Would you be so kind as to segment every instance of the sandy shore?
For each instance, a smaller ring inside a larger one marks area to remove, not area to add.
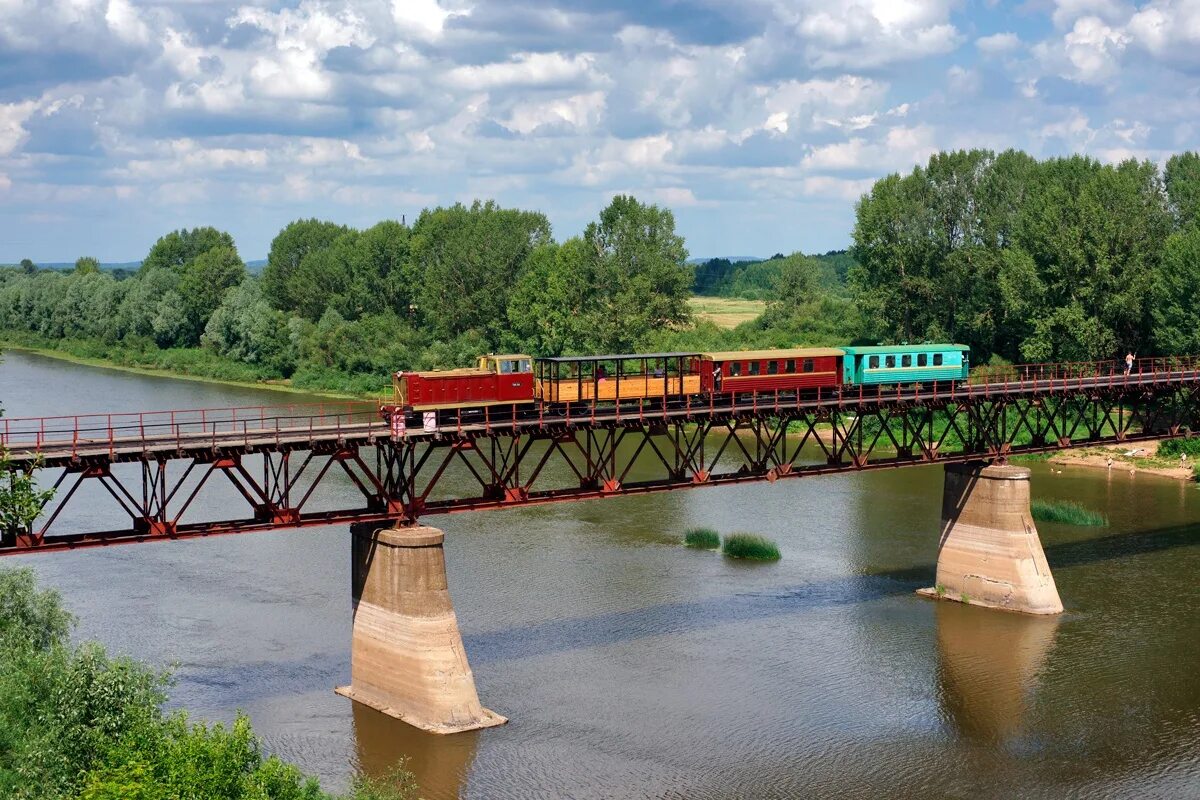
[[[1196,480],[1193,468],[1195,462],[1190,457],[1185,463],[1171,458],[1157,458],[1158,440],[1111,446],[1088,447],[1055,453],[1047,461],[1054,465],[1082,466],[1100,469],[1122,470],[1133,473],[1151,474],[1189,482]]]

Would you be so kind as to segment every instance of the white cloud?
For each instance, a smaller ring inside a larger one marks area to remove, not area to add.
[[[977,94],[981,87],[981,77],[978,72],[972,69],[966,69],[955,64],[947,72],[947,84],[951,93],[961,96],[971,96]]]
[[[779,2],[778,12],[804,38],[806,54],[813,65],[822,68],[851,67],[861,69],[950,52],[962,42],[963,37],[949,19],[952,3],[948,0],[853,0],[832,4],[818,0],[801,0],[801,2]]]
[[[434,40],[442,36],[447,21],[454,17],[461,17],[470,15],[470,9],[450,10],[443,8],[437,0],[392,0],[391,7],[392,17],[396,25],[403,33],[413,35],[419,39]]]
[[[1020,48],[1021,42],[1019,38],[1015,33],[1007,32],[1002,32],[978,38],[975,43],[978,50],[984,55],[993,56],[1010,53]]]
[[[16,103],[0,104],[0,156],[10,155],[28,139],[29,133],[23,126],[39,105],[33,101],[25,101]]]
[[[1083,17],[1091,17],[1114,23],[1128,16],[1129,5],[1118,0],[1054,0],[1054,10],[1052,14],[1052,20],[1054,25],[1062,29],[1071,27],[1077,20]]]
[[[605,94],[602,90],[543,101],[522,102],[515,105],[504,124],[509,130],[528,135],[540,129],[570,128],[576,131],[591,128],[597,124],[605,110]]]
[[[446,81],[458,87],[473,91],[517,86],[524,87],[571,84],[587,77],[591,71],[592,58],[585,54],[566,56],[560,53],[517,53],[508,61],[477,66],[473,65],[454,68],[446,74]]]

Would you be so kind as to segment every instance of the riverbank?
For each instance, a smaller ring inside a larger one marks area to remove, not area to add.
[[[1049,464],[1063,466],[1079,466],[1110,471],[1121,470],[1132,473],[1150,474],[1187,482],[1197,482],[1196,464],[1191,458],[1183,462],[1176,458],[1164,458],[1157,455],[1158,447],[1162,439],[1111,446],[1090,447],[1054,453],[1045,459]]]
[[[296,387],[291,379],[254,377],[252,368],[205,354],[199,350],[159,350],[159,354],[179,353],[178,366],[168,367],[138,362],[147,355],[140,351],[126,351],[123,355],[134,363],[124,363],[102,355],[90,355],[54,347],[39,337],[0,332],[0,351],[9,350],[25,352],[70,363],[113,370],[127,373],[176,379],[242,388],[251,388],[287,394],[298,394],[344,400],[376,400],[384,392],[346,392],[307,385]],[[210,373],[230,369],[233,375],[242,371],[244,378]],[[188,371],[184,368],[188,363],[201,367],[203,371]],[[77,343],[86,346],[92,343]]]

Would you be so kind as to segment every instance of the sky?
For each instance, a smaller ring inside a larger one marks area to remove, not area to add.
[[[0,260],[69,261],[87,253],[106,261],[138,261],[159,236],[175,228],[212,225],[232,232],[245,259],[264,258],[278,229],[295,218],[319,217],[362,228],[387,218],[414,220],[422,208],[481,198],[547,213],[559,241],[580,233],[616,193],[672,208],[693,257],[839,249],[850,244],[856,199],[881,175],[910,170],[941,148],[1018,148],[1042,157],[1081,152],[1110,163],[1133,157],[1163,162],[1173,153],[1200,147],[1200,0],[1028,0],[1021,2],[930,0],[337,0],[222,2],[218,0],[0,0]]]

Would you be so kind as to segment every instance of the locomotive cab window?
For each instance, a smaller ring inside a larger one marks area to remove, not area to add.
[[[778,361],[769,361],[768,364],[767,373],[770,375],[774,375],[778,374]]]
[[[943,363],[943,354],[939,353],[935,353],[933,356],[933,366],[941,366]]]
[[[928,358],[927,354],[922,353],[917,355],[917,366],[922,367],[926,367],[928,364]]]
[[[880,359],[878,355],[870,356],[869,363],[869,368],[874,369],[878,369],[880,365]]]
[[[805,373],[810,373],[814,371],[814,363],[813,359],[804,359],[802,363],[802,371]]]
[[[907,354],[901,357],[901,367],[912,367],[912,356]]]
[[[749,363],[749,375],[758,375],[760,372],[760,362],[754,361]]]
[[[889,355],[885,357],[885,366],[888,368],[895,368],[896,364],[896,359],[894,355]]]

